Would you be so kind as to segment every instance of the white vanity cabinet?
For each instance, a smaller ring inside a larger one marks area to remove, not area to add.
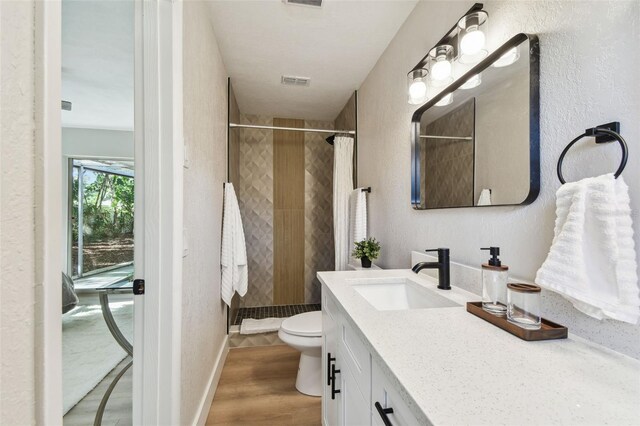
[[[333,297],[325,293],[322,300],[323,314],[323,370],[324,388],[322,404],[323,426],[352,426],[385,425],[379,409],[374,404],[379,401],[382,410],[394,409],[393,413],[385,413],[392,425],[414,425],[418,424],[399,397],[398,392],[385,379],[358,332],[342,313]]]
[[[342,396],[340,393],[335,393],[337,386],[333,381],[333,377],[340,374],[334,372],[340,369],[336,366],[337,348],[337,330],[338,316],[339,312],[333,299],[323,295],[322,300],[322,324],[323,336],[322,353],[323,359],[322,363],[323,369],[322,421],[323,425],[338,425],[338,418],[339,402]]]
[[[335,354],[336,384],[340,392],[331,400],[330,387],[325,386],[323,424],[329,426],[343,425],[354,426],[368,425],[383,426],[444,424],[448,425],[491,424],[499,412],[501,424],[521,424],[523,419],[532,424],[584,424],[586,419],[595,424],[638,425],[638,402],[640,398],[640,361],[571,335],[566,339],[543,342],[528,342],[509,335],[465,310],[464,304],[477,300],[478,296],[455,286],[446,292],[437,291],[437,279],[408,270],[335,271],[319,272],[318,277],[322,285],[322,307],[325,312],[324,350]],[[491,377],[491,384],[483,374],[470,374],[469,356],[483,361],[482,370],[502,372]],[[442,402],[443,396],[462,395],[473,403]],[[536,383],[529,392],[505,392],[505,389],[517,389],[523,383]],[[613,385],[602,392],[603,376]],[[431,260],[417,253],[414,262]],[[540,380],[541,372],[554,380]],[[404,298],[403,304],[391,303]],[[523,368],[522,360],[526,360],[527,368]]]
[[[419,425],[418,421],[413,415],[400,396],[397,389],[393,386],[383,374],[381,369],[375,361],[372,366],[372,415],[374,420],[373,424],[382,426],[384,425],[383,416],[387,418],[392,425]],[[376,408],[376,403],[379,404]]]

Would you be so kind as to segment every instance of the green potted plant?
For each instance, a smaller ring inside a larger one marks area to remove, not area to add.
[[[380,253],[381,247],[378,241],[374,238],[368,238],[368,239],[353,243],[355,247],[352,253],[354,257],[361,260],[361,264],[363,268],[370,268],[373,260],[377,259]]]

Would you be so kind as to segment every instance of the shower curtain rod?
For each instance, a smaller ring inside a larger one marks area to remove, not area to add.
[[[356,132],[352,130],[343,130],[321,129],[298,128],[292,127],[281,127],[273,126],[253,125],[243,124],[229,123],[229,127],[234,128],[248,128],[257,129],[276,130],[293,131],[314,132],[321,133],[344,134],[355,135]]]
[[[457,140],[472,140],[473,138],[469,136],[470,137],[464,137],[446,136],[426,135],[420,135],[420,138],[429,138],[438,139]]]

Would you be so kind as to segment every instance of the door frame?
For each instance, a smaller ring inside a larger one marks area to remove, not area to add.
[[[136,296],[134,316],[133,419],[135,425],[180,423],[181,326],[183,197],[182,58],[182,0],[132,0],[135,5],[135,126],[136,220],[135,243],[136,278],[145,278],[146,296]],[[64,236],[61,231],[62,187],[61,112],[61,0],[39,1],[35,0],[36,122],[36,246],[38,262],[36,266],[35,373],[36,420],[38,424],[62,424],[62,350],[60,273],[64,267],[60,251]]]
[[[35,418],[37,424],[53,424],[62,423],[62,361],[61,272],[64,267],[60,250],[63,236],[61,230],[62,191],[61,108],[61,0],[35,1],[35,44],[34,48],[35,70],[35,173],[35,236],[36,258],[35,283],[35,376]]]
[[[134,400],[133,425],[148,425],[180,424],[181,388],[180,384],[181,362],[181,329],[183,222],[183,177],[182,38],[182,2],[177,0],[147,0],[143,2],[136,1],[136,98],[142,101],[136,103],[136,129],[143,130],[135,133],[135,174],[142,177],[143,192],[136,192],[136,203],[144,206],[144,213],[140,219],[145,225],[137,228],[145,234],[135,241],[141,240],[143,256],[134,259],[142,268],[136,267],[136,277],[145,277],[145,297],[137,296],[134,334],[144,338],[134,340],[133,391]]]

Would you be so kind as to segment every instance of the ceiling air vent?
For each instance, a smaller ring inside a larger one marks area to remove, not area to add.
[[[283,85],[298,86],[302,87],[311,85],[310,84],[310,78],[306,77],[286,76],[283,75],[281,78],[281,82]]]
[[[308,6],[317,7],[321,7],[322,3],[323,0],[282,0],[284,3],[289,4],[301,5]]]

